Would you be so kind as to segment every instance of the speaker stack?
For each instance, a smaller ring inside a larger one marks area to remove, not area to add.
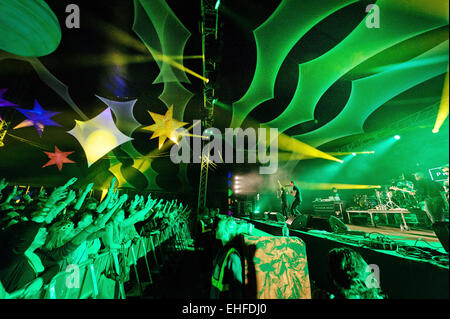
[[[281,213],[277,212],[265,212],[265,220],[267,220],[279,222],[284,222],[285,220],[284,216]]]
[[[440,241],[442,245],[447,252],[448,254],[449,250],[449,222],[437,222],[433,224],[433,228],[435,232],[436,235]]]
[[[322,230],[332,232],[333,230],[332,226],[328,218],[320,217],[305,214],[298,216],[293,216],[288,219],[287,222],[289,228],[295,230],[306,230],[311,229]],[[340,226],[335,226],[336,228],[343,225],[338,225]]]

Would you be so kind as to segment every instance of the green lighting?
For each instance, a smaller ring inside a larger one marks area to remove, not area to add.
[[[358,0],[344,0],[340,1],[330,0],[312,1],[283,0],[272,15],[261,25],[256,29],[253,32],[257,49],[257,56],[255,72],[251,84],[247,91],[241,99],[233,104],[233,116],[230,127],[236,128],[240,126],[248,114],[256,107],[260,104],[274,97],[274,88],[277,75],[282,64],[291,50],[299,40],[319,22],[340,9]],[[318,74],[324,73],[322,68]]]
[[[218,10],[221,2],[222,1],[218,0],[217,1],[215,5],[215,10]]]
[[[396,135],[393,137],[397,140],[399,140],[401,138],[400,135]]]
[[[342,112],[331,121],[318,129],[295,137],[303,142],[315,147],[336,139],[354,134],[360,134],[364,132],[363,127],[366,120],[373,112],[400,93],[405,91],[421,83],[443,74],[447,71],[448,60],[439,58],[448,56],[448,50],[449,42],[448,40],[407,62],[409,67],[405,68],[396,67],[387,71],[353,81],[351,94]],[[373,90],[374,87],[383,87],[383,91]],[[441,62],[433,63],[426,63],[426,61],[437,61]],[[411,63],[413,61],[418,63]]]
[[[56,50],[61,40],[61,29],[57,17],[47,4],[42,0],[12,1],[1,0],[0,3],[0,49],[19,56],[28,57],[39,57],[47,55]]]
[[[414,3],[414,9],[406,10],[400,9],[398,1],[382,0],[376,2],[380,9],[384,22],[380,28],[367,28],[365,19],[341,42],[330,51],[311,61],[299,65],[299,77],[296,91],[291,101],[282,114],[275,119],[265,124],[271,127],[276,127],[282,132],[300,123],[313,119],[316,106],[320,99],[329,88],[344,75],[365,61],[386,50],[409,39],[449,24],[443,13],[426,19],[416,12],[428,12],[430,8],[439,8],[443,11],[449,11],[442,0],[418,1]],[[384,83],[382,86],[372,86],[372,94],[370,94],[359,101],[359,106],[364,105],[368,97],[372,95],[374,99],[382,99],[383,95],[378,96],[380,92],[373,87],[389,87]],[[401,86],[413,80],[411,74],[407,74],[396,87],[395,96],[404,91]],[[409,65],[407,69],[421,69],[420,65]],[[426,63],[431,67],[440,63]],[[394,67],[388,70],[402,72]],[[322,5],[322,1],[316,1],[317,5]],[[282,34],[280,30],[273,30]],[[446,53],[448,57],[448,46]],[[265,50],[272,53],[270,49]]]

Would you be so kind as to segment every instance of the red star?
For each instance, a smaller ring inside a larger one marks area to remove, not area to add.
[[[58,168],[60,172],[64,163],[76,163],[66,157],[74,152],[73,151],[69,152],[64,152],[60,151],[55,145],[55,153],[45,152],[43,153],[46,153],[50,159],[42,168],[48,166],[53,165],[57,165]]]

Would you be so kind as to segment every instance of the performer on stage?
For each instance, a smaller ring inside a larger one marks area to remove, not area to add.
[[[283,187],[280,188],[281,207],[281,212],[285,218],[286,220],[287,218],[287,202],[286,189]]]
[[[410,191],[413,189],[414,185],[415,184],[411,181],[407,180],[404,173],[399,177],[399,179],[395,186],[396,186],[401,189]]]
[[[333,192],[331,196],[332,196],[335,201],[339,201],[341,200],[340,197],[339,193],[337,189],[338,188],[333,187],[332,189],[332,193]]]
[[[443,185],[444,191],[443,195],[444,199],[445,211],[448,211],[449,209],[449,168],[450,167],[446,166],[442,168],[443,173],[447,176],[447,178],[444,182]]]
[[[436,182],[429,180],[425,178],[423,173],[418,172],[414,174],[416,180],[415,185],[416,194],[419,198],[419,200],[423,200],[425,204],[425,211],[430,219],[432,223],[443,221],[443,211],[444,203],[441,194],[442,189],[441,185]]]
[[[449,189],[449,167],[447,166],[445,166],[442,170],[445,176],[446,174],[447,178],[444,182],[444,189],[447,195],[448,195]]]
[[[300,189],[297,187],[294,181],[291,181],[292,190],[291,194],[295,197],[290,210],[291,216],[298,215],[299,213],[296,207],[302,203],[302,198]]]

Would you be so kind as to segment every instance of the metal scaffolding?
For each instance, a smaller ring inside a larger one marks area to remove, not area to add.
[[[213,46],[217,45],[218,35],[218,15],[219,11],[215,8],[217,1],[215,0],[201,0],[201,19],[202,47],[203,69],[203,76],[209,80],[204,82],[203,93],[202,126],[204,130],[213,126],[214,106],[213,101],[215,92],[212,78],[216,68],[216,63],[213,56],[210,56]],[[202,155],[201,162],[200,177],[198,193],[198,202],[197,207],[200,212],[205,208],[206,204],[208,173],[211,162],[209,158],[209,150],[206,150]],[[202,149],[206,142],[202,140]]]
[[[0,120],[0,147],[2,147],[6,144],[4,144],[4,139],[7,133],[7,128],[8,124],[5,120],[1,119]]]
[[[376,131],[371,133],[367,133],[361,136],[358,140],[343,146],[336,151],[342,152],[358,150],[360,148],[371,143],[394,134],[400,134],[419,127],[429,126],[431,130],[435,121],[439,106],[439,102],[419,111],[390,124],[381,130]]]

